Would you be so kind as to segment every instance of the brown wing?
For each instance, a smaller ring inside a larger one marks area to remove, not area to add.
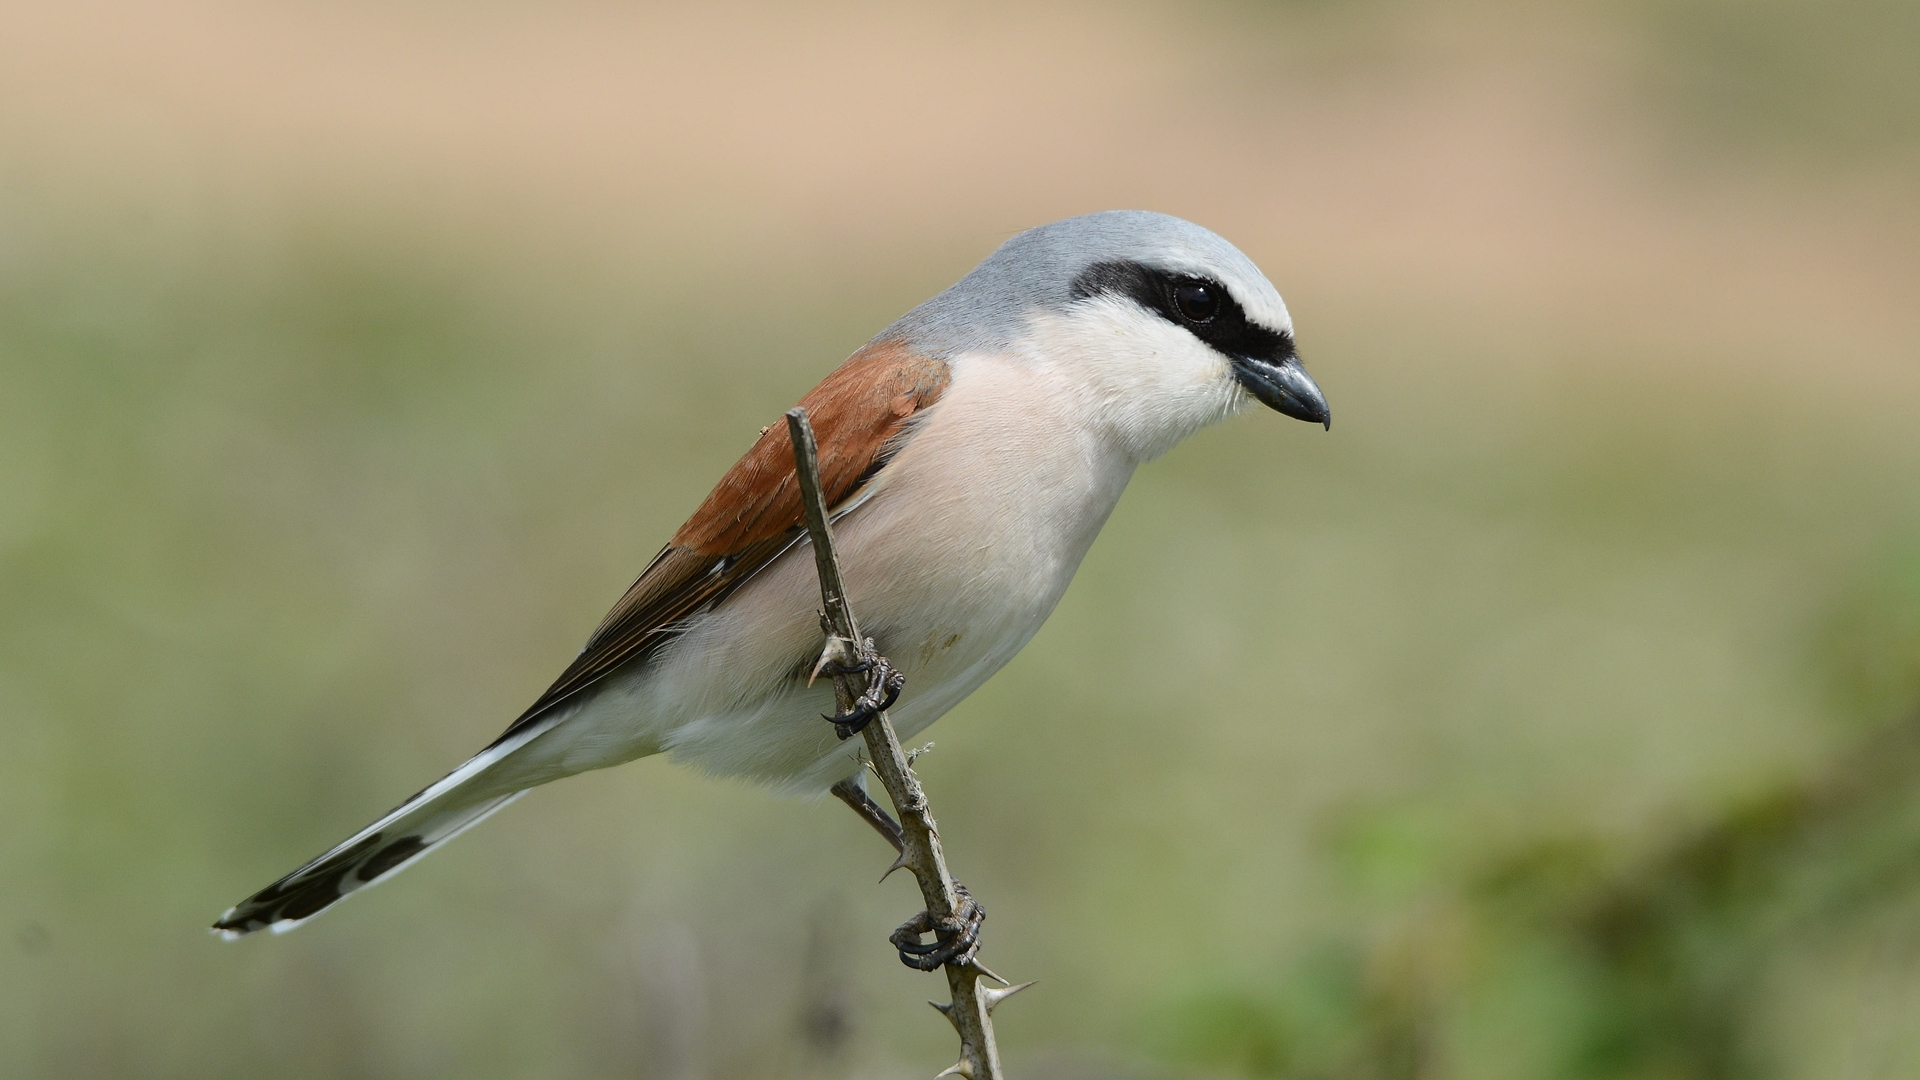
[[[738,461],[605,617],[583,650],[556,682],[501,735],[502,740],[618,667],[653,653],[679,621],[715,605],[801,537],[803,518],[789,435],[783,421],[766,428],[751,450]],[[802,399],[818,439],[823,492],[830,507],[852,496],[891,457],[906,419],[937,401],[950,376],[946,362],[914,354],[897,343],[882,341],[859,350]]]

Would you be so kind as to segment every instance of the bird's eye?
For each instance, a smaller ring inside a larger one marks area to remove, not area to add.
[[[1198,283],[1184,283],[1174,288],[1174,300],[1181,314],[1186,318],[1197,323],[1209,322],[1218,313],[1219,301],[1214,289]]]

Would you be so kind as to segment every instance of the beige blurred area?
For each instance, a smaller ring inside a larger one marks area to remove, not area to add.
[[[1894,170],[1770,169],[1700,151],[1715,133],[1648,131],[1653,102],[1635,98],[1635,74],[1661,59],[1602,5],[1415,4],[671,7],[500,3],[478,5],[132,4],[13,5],[1,16],[8,45],[0,97],[16,182],[70,196],[122,199],[272,224],[310,206],[369,213],[625,264],[784,269],[794,260],[846,260],[845,274],[885,276],[932,249],[958,268],[986,245],[1030,224],[1100,207],[1146,206],[1203,220],[1264,257],[1291,286],[1347,297],[1402,293],[1444,318],[1472,321],[1489,304],[1595,331],[1630,325],[1699,347],[1750,346],[1763,366],[1795,370],[1810,358],[1779,345],[1782,324],[1842,337],[1820,366],[1907,370],[1916,224],[1908,177]]]
[[[538,792],[408,873],[289,935],[219,944],[202,929],[223,907],[340,839],[492,738],[569,658],[602,612],[752,436],[849,351],[1023,228],[1085,211],[1134,206],[1187,216],[1239,244],[1279,286],[1338,422],[1328,434],[1266,414],[1237,417],[1143,469],[1051,623],[1013,665],[936,728],[922,767],[957,870],[991,911],[983,960],[1035,986],[999,1014],[1011,1074],[1023,1078],[1905,1077],[1920,1069],[1920,471],[1920,18],[1905,0],[1294,1],[1290,3],[656,6],[572,2],[0,4],[0,1075],[27,1077],[919,1077],[948,1064],[952,1037],[883,940],[917,901],[852,815],[645,761]]]

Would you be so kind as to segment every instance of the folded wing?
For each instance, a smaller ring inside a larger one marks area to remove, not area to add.
[[[289,929],[351,893],[386,879],[511,801],[520,792],[498,782],[494,768],[556,722],[553,708],[625,664],[648,657],[683,619],[715,605],[805,535],[789,437],[784,423],[768,428],[621,598],[562,676],[494,742],[468,762],[339,845],[228,910],[213,928],[234,939],[264,928]],[[949,378],[945,362],[918,356],[892,343],[877,343],[857,352],[803,399],[819,439],[823,484],[830,506],[844,506],[881,469],[910,429],[908,420],[937,401]]]
[[[717,604],[787,548],[804,538],[803,515],[788,430],[781,422],[764,429],[756,444],[736,463],[600,623],[583,650],[547,691],[500,736],[506,740],[555,706],[630,661],[650,655],[682,620]],[[879,342],[859,350],[802,399],[818,439],[823,492],[831,508],[849,501],[887,462],[909,430],[909,420],[936,402],[950,378],[946,362],[915,354],[897,343]]]

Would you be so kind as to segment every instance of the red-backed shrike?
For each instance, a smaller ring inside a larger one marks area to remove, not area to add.
[[[890,715],[903,739],[924,729],[992,675],[1026,644],[1055,606],[1137,466],[1257,400],[1290,417],[1328,424],[1328,404],[1297,361],[1290,317],[1277,291],[1245,255],[1209,230],[1159,213],[1116,211],[1071,218],[1016,235],[953,286],[909,312],[859,350],[802,399],[819,438],[822,485],[833,515],[850,598],[879,649],[908,680]],[[618,602],[560,678],[488,747],[372,825],[223,914],[214,928],[226,937],[295,926],[350,893],[385,879],[532,788],[556,779],[658,753],[713,773],[743,776],[795,793],[818,793],[862,770],[860,741],[842,742],[820,715],[834,710],[831,687],[808,680],[821,646],[816,582],[785,423],[773,424],[735,465]]]

